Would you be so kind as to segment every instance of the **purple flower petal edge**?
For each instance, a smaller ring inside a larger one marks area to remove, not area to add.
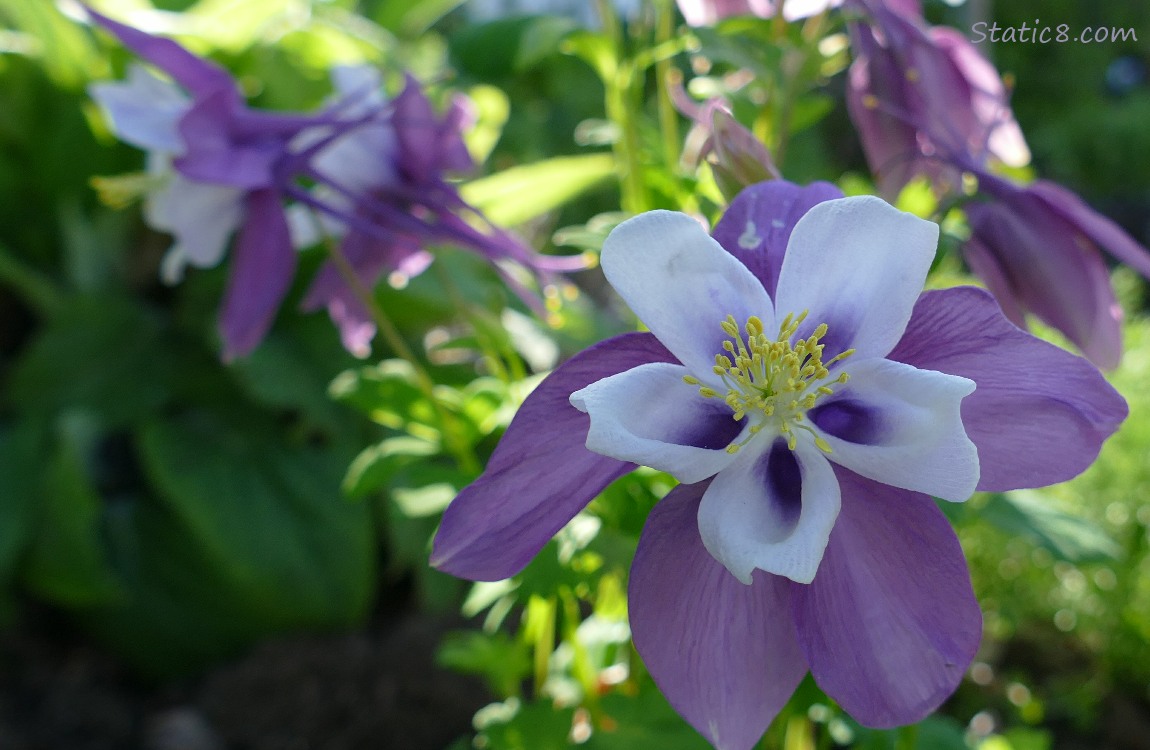
[[[810,585],[790,584],[796,632],[817,684],[854,718],[867,727],[884,728],[915,723],[934,711],[957,687],[974,656],[982,636],[982,619],[961,548],[945,516],[928,496],[886,486],[836,468],[842,492],[842,508],[816,578]]]
[[[698,507],[709,482],[677,486],[652,509],[639,541],[628,585],[629,612],[634,644],[650,674],[674,708],[716,747],[725,750],[751,750],[807,672],[789,611],[788,581],[756,570],[752,585],[743,585],[706,551],[698,531]]]
[[[978,490],[997,491],[1045,486],[1070,479],[1085,470],[1097,456],[1105,439],[1113,433],[1129,412],[1124,399],[1088,361],[1023,332],[1007,320],[990,294],[972,286],[925,292],[916,305],[905,334],[888,358],[918,367],[968,377],[976,382],[976,391],[962,401],[962,417],[967,433],[978,449],[981,474]]]
[[[193,54],[171,39],[155,37],[102,15],[86,5],[81,5],[90,18],[113,35],[125,46],[141,58],[164,70],[179,84],[197,97],[221,90],[230,91],[232,97],[238,101],[239,95],[232,78],[225,69]]]
[[[569,404],[570,394],[596,381],[648,362],[677,362],[652,334],[634,333],[611,338],[576,355],[552,372],[525,400],[493,454],[484,473],[458,495],[445,512],[433,544],[431,566],[453,575],[473,580],[500,580],[518,573],[566,523],[611,482],[636,467],[631,464],[592,453],[585,448],[590,418]]]

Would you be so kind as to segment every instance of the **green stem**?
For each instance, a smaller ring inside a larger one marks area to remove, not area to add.
[[[648,209],[639,156],[640,143],[635,116],[637,109],[634,105],[636,73],[634,62],[626,57],[626,46],[619,20],[610,0],[598,0],[598,10],[604,26],[604,31],[612,41],[614,48],[614,67],[603,81],[605,89],[605,106],[607,117],[620,127],[620,136],[613,145],[619,176],[623,209],[631,213],[640,213]]]
[[[49,278],[11,254],[6,247],[0,245],[0,282],[8,284],[24,301],[38,313],[46,317],[51,315],[64,305],[65,293]]]
[[[680,150],[679,123],[678,116],[670,97],[668,86],[672,70],[671,59],[665,56],[656,63],[655,68],[657,87],[657,105],[659,122],[665,161],[668,171],[676,173]],[[656,4],[656,46],[672,41],[674,30],[674,17],[669,0],[659,0]]]
[[[478,475],[483,469],[472,448],[462,437],[455,419],[434,394],[435,384],[429,374],[390,319],[384,312],[372,293],[363,283],[337,243],[328,238],[325,243],[329,255],[337,270],[356,298],[369,312],[379,332],[394,352],[411,364],[419,386],[429,400],[436,413],[445,445],[455,458],[459,467],[469,474]]]

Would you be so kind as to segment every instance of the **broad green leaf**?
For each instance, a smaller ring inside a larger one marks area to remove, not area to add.
[[[1101,528],[1089,520],[1063,512],[1051,506],[1041,493],[1033,491],[1015,491],[1008,493],[991,495],[979,514],[981,518],[1009,533],[1022,536],[1050,551],[1056,558],[1073,563],[1094,562],[1112,560],[1119,554],[1119,547]]]
[[[264,634],[289,629],[347,626],[363,618],[371,598],[376,557],[369,505],[347,501],[339,494],[339,481],[347,456],[341,452],[289,445],[278,438],[273,424],[249,425],[242,431],[205,411],[183,419],[147,425],[139,438],[141,463],[156,492],[115,514],[108,530],[117,565],[131,596],[121,604],[93,608],[82,613],[88,624],[144,671],[161,674],[181,671],[229,653]]]
[[[28,422],[0,429],[0,586],[6,586],[12,575],[16,561],[31,539],[39,504],[42,496],[40,490],[41,475],[44,470],[43,456],[46,450],[46,441],[42,430]]]
[[[576,156],[558,157],[513,168],[475,180],[463,186],[461,193],[466,200],[479,209],[493,222],[500,225],[515,226],[556,208],[613,179],[615,172],[614,160],[608,153]]]
[[[48,416],[66,409],[84,409],[113,426],[144,417],[156,412],[169,396],[166,382],[177,364],[159,319],[128,298],[120,296],[78,297],[70,306],[40,331],[17,365],[10,381],[10,397],[27,413]]]
[[[39,520],[34,540],[23,568],[23,578],[27,585],[41,596],[58,603],[70,606],[90,605],[115,600],[125,593],[111,567],[102,529],[103,502],[84,470],[84,454],[91,446],[90,422],[78,415],[73,415],[63,420],[58,443],[46,467],[46,474],[40,495]]]

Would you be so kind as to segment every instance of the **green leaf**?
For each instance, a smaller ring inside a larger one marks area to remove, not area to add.
[[[590,750],[628,750],[632,748],[659,748],[663,750],[707,750],[711,746],[678,715],[654,685],[647,682],[634,698],[616,692],[604,696],[601,702],[601,710],[612,719],[610,732],[601,728],[593,733],[584,746]]]
[[[169,396],[167,384],[177,362],[158,319],[129,299],[109,295],[78,298],[40,332],[17,365],[10,384],[11,399],[26,413],[33,413],[47,418],[63,410],[81,408],[114,426],[145,417],[156,412]]]
[[[568,735],[571,729],[574,708],[554,709],[548,700],[522,705],[516,700],[510,699],[505,704],[485,707],[477,713],[474,721],[489,750],[569,750]],[[514,712],[513,716],[498,715],[490,709],[500,708],[499,714],[509,713],[504,706],[510,706]]]
[[[109,67],[106,60],[98,54],[88,33],[79,25],[64,16],[55,3],[23,0],[0,0],[0,12],[11,26],[28,34],[22,40],[27,44],[22,50],[19,46],[15,51],[23,51],[36,58],[59,85],[70,88],[80,88],[87,80],[109,76]]]
[[[415,462],[437,455],[440,449],[436,443],[409,436],[400,436],[386,439],[363,450],[351,464],[343,481],[343,490],[349,497],[360,498],[387,486],[399,471]]]
[[[437,21],[461,4],[464,0],[387,0],[376,4],[374,16],[375,22],[397,35],[413,37],[423,34]]]
[[[343,372],[331,384],[329,392],[332,397],[350,405],[366,414],[377,423],[393,429],[406,431],[419,438],[433,441],[438,438],[436,409],[416,384],[416,375],[410,363],[404,360],[386,360],[376,365]]]
[[[116,513],[108,529],[117,564],[131,595],[124,603],[90,609],[83,614],[89,625],[146,672],[162,674],[182,671],[227,654],[261,636],[285,629],[345,626],[359,621],[366,613],[373,587],[376,556],[369,505],[348,502],[338,494],[339,481],[348,457],[341,451],[287,445],[277,437],[273,424],[250,424],[241,430],[205,411],[171,422],[146,425],[139,439],[141,464],[157,493]]]
[[[464,198],[481,211],[494,223],[509,226],[517,225],[557,208],[614,178],[615,170],[614,159],[608,154],[590,154],[577,156],[557,157],[526,165],[511,168],[493,175],[475,180],[463,186],[461,192]]]
[[[43,431],[28,422],[12,428],[6,427],[0,430],[0,586],[7,586],[18,558],[31,540],[38,507],[41,500],[40,486],[46,442]]]
[[[510,697],[519,693],[519,685],[530,674],[531,664],[528,646],[521,639],[516,639],[503,632],[488,634],[472,631],[461,631],[448,634],[435,655],[439,664],[459,672],[482,676],[496,695]]]
[[[37,532],[23,569],[23,576],[27,585],[41,596],[58,603],[74,606],[95,604],[115,600],[125,593],[112,569],[102,533],[103,502],[84,471],[83,454],[88,446],[88,426],[83,418],[70,418],[63,421],[60,440],[48,464],[40,499],[42,504]]]
[[[1102,529],[1089,520],[1057,510],[1041,493],[1034,491],[1014,491],[1009,493],[991,495],[986,505],[979,514],[981,518],[1008,533],[1022,536],[1049,551],[1058,559],[1073,563],[1095,562],[1113,560],[1119,553],[1119,547]]]
[[[455,66],[487,80],[497,81],[515,74],[528,72],[550,56],[558,54],[564,39],[578,25],[570,19],[555,16],[539,15],[498,19],[490,22],[465,26],[451,40],[451,53]]]

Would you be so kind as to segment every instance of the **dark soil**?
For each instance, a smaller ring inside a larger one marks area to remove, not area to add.
[[[492,699],[481,683],[435,666],[434,651],[444,632],[461,627],[459,621],[424,614],[410,613],[374,624],[354,634],[281,636],[256,646],[249,653],[198,676],[165,684],[147,684],[112,656],[57,628],[17,630],[0,638],[0,747],[4,750],[414,750],[441,750],[470,732],[472,714]]]

